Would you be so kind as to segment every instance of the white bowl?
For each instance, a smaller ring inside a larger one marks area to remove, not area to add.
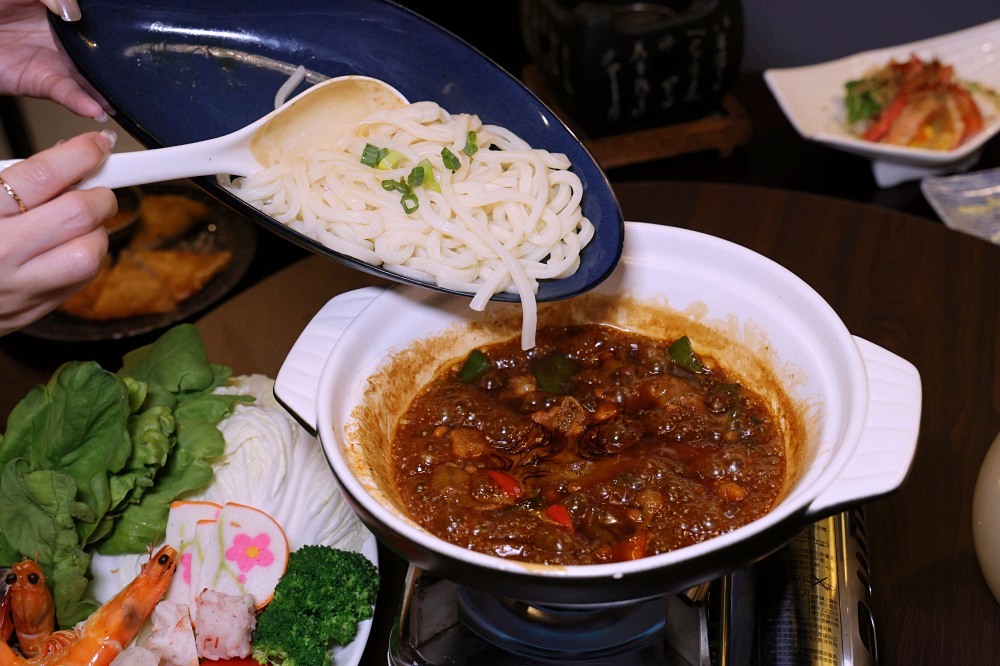
[[[911,363],[851,334],[826,302],[794,274],[748,249],[705,234],[663,226],[627,222],[625,252],[617,270],[592,293],[566,301],[544,304],[539,316],[586,322],[599,315],[601,321],[653,334],[666,321],[692,331],[692,338],[757,389],[776,380],[796,404],[790,422],[798,419],[800,439],[789,443],[791,473],[780,501],[769,514],[734,531],[685,548],[629,562],[578,566],[549,566],[525,563],[470,551],[434,537],[408,518],[388,480],[388,443],[395,420],[442,361],[460,356],[483,342],[516,336],[520,322],[519,305],[492,303],[484,314],[470,311],[467,299],[412,287],[366,288],[333,298],[308,325],[277,374],[276,397],[305,423],[314,425],[346,498],[377,537],[414,564],[466,585],[537,603],[581,605],[621,602],[673,592],[729,572],[782,546],[807,523],[848,506],[891,493],[904,481],[915,451],[921,400],[920,378]]]
[[[965,171],[978,161],[982,146],[1000,131],[1000,110],[993,101],[977,95],[976,100],[984,117],[984,128],[955,149],[937,150],[888,145],[863,140],[849,133],[844,106],[844,83],[861,77],[871,69],[886,64],[891,60],[907,60],[913,54],[925,59],[939,58],[944,64],[954,65],[957,78],[978,83],[994,90],[1000,90],[1000,19],[988,23],[933,38],[866,52],[811,66],[766,70],[764,78],[782,110],[800,135],[807,139],[872,159],[875,180],[883,187],[932,175]]]
[[[921,191],[945,225],[953,229],[1000,244],[1000,167],[965,174],[925,178],[921,182]]]

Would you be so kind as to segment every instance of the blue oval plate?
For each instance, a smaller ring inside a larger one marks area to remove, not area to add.
[[[412,101],[431,100],[453,113],[475,113],[486,123],[507,127],[534,147],[566,154],[584,185],[583,213],[596,227],[595,237],[582,253],[580,270],[568,278],[540,281],[537,299],[543,301],[563,299],[585,292],[605,279],[619,262],[623,244],[624,224],[620,206],[602,169],[564,123],[516,79],[462,39],[405,8],[383,0],[298,1],[293,3],[251,0],[167,0],[151,3],[128,0],[87,0],[80,22],[51,21],[56,35],[83,75],[103,94],[116,112],[116,121],[147,147],[171,146],[208,139],[232,132],[273,111],[275,94],[299,65],[304,66],[314,79],[356,73],[383,79]],[[194,181],[226,205],[294,243],[363,271],[398,281],[425,285],[342,255],[282,225],[220,187],[211,177]],[[518,301],[517,294],[500,293],[495,300]]]

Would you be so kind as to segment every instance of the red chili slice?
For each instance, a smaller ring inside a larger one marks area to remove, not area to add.
[[[519,483],[515,477],[505,472],[498,470],[484,470],[485,473],[502,489],[504,493],[513,498],[518,498],[521,494],[521,488]]]
[[[568,511],[563,505],[557,504],[552,504],[544,510],[545,516],[554,522],[567,529],[571,534],[576,532]]]
[[[616,561],[626,561],[640,559],[646,556],[648,536],[646,530],[640,530],[634,534],[618,542],[613,548],[614,557]]]

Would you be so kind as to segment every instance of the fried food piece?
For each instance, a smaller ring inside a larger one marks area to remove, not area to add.
[[[158,277],[177,301],[186,300],[203,289],[214,277],[226,269],[232,260],[232,252],[224,251],[212,253],[199,253],[176,250],[158,250],[156,251],[138,251],[134,253],[137,260]]]
[[[108,320],[168,312],[176,307],[178,301],[162,281],[130,252],[123,251],[101,287],[100,292],[85,318],[96,320]]]
[[[200,200],[180,194],[147,194],[142,198],[140,220],[126,250],[121,251],[116,259],[106,258],[97,277],[86,287],[63,304],[59,309],[68,314],[88,320],[103,321],[169,312],[199,292],[214,278],[227,269],[233,258],[231,251],[203,252],[160,248],[181,238],[196,225],[205,221],[211,213],[210,207]]]
[[[106,255],[103,260],[97,276],[81,290],[65,301],[58,309],[63,312],[82,318],[88,318],[99,295],[112,269],[111,255]]]
[[[155,248],[170,240],[177,238],[189,230],[196,223],[209,215],[211,209],[205,203],[187,196],[178,194],[147,194],[142,200],[140,210],[140,223],[129,243],[129,248],[146,250]]]

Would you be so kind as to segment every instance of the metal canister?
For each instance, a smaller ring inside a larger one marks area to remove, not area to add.
[[[756,566],[755,585],[757,633],[756,662],[762,666],[876,666],[878,662],[877,642],[874,622],[870,609],[872,590],[863,509],[856,509],[818,521],[802,530],[791,543]]]

